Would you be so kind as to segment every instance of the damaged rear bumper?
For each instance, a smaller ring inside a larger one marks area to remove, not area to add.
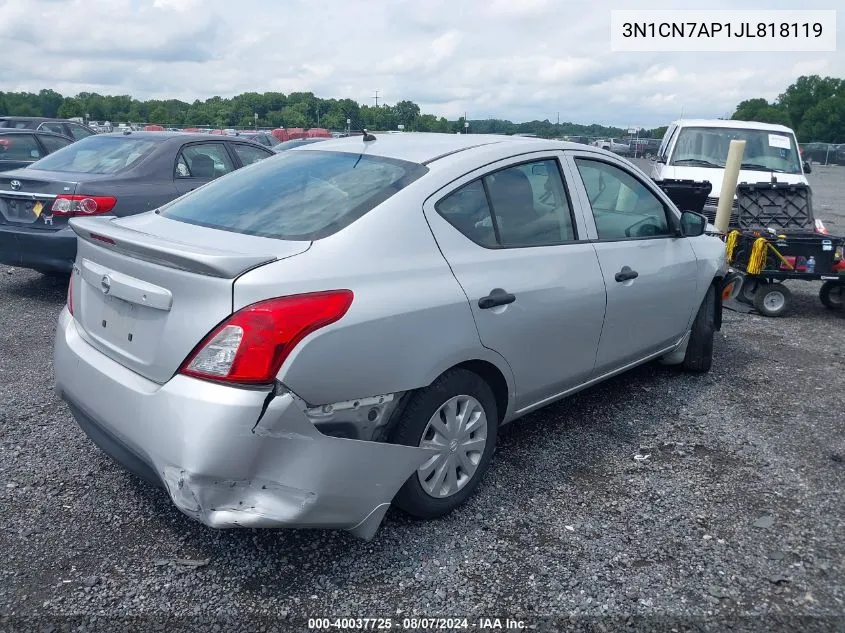
[[[153,383],[108,358],[80,337],[73,319],[64,309],[59,320],[54,352],[57,392],[66,400],[79,425],[100,448],[129,470],[164,486],[176,506],[186,514],[214,528],[251,527],[328,528],[346,529],[365,539],[373,537],[397,490],[430,455],[420,448],[333,437],[321,434],[306,415],[301,400],[283,390],[268,401],[268,391],[235,388],[178,375],[163,385]]]

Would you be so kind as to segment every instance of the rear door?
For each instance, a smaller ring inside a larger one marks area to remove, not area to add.
[[[212,141],[185,144],[177,154],[174,169],[174,183],[180,195],[197,188],[218,177],[234,171],[235,165],[223,142]]]
[[[575,175],[574,187],[593,224],[590,229],[607,290],[607,309],[596,361],[596,374],[600,375],[660,351],[679,341],[689,327],[700,294],[697,288],[697,259],[688,239],[679,236],[676,230],[679,221],[664,195],[645,178],[621,161],[585,152],[572,152],[567,158]]]
[[[512,368],[515,380],[517,410],[537,404],[587,380],[592,373],[605,310],[604,283],[593,244],[578,239],[586,230],[561,177],[560,152],[544,152],[502,161],[457,180],[424,203],[425,213],[438,245],[470,302],[482,344],[502,355]]]

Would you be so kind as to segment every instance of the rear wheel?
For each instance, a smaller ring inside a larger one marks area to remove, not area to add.
[[[822,285],[819,292],[819,296],[822,303],[826,308],[834,310],[842,310],[845,305],[845,283],[836,281],[825,281]]]
[[[764,283],[759,286],[754,294],[754,307],[763,315],[769,317],[779,317],[785,315],[791,306],[792,300],[792,293],[781,283]]]
[[[682,366],[684,370],[697,373],[704,373],[710,370],[712,363],[715,331],[716,290],[712,284],[708,289],[694,321]]]
[[[390,436],[391,443],[418,446],[431,451],[431,457],[407,480],[394,499],[395,505],[409,514],[421,518],[435,518],[446,514],[463,503],[473,492],[489,466],[497,437],[498,414],[494,395],[489,385],[478,375],[465,369],[454,369],[445,373],[429,386],[414,394],[399,419]]]

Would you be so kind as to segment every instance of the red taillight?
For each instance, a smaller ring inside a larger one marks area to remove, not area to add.
[[[113,209],[116,203],[116,198],[107,196],[66,195],[62,194],[57,196],[53,203],[51,210],[54,216],[82,216],[95,215],[107,213]]]
[[[349,290],[335,290],[271,299],[247,306],[234,314],[214,329],[192,352],[179,369],[179,374],[240,384],[268,384],[273,381],[281,366],[297,344],[309,334],[338,320],[346,314],[353,300],[353,293]]]
[[[67,305],[69,313],[73,316],[73,272],[71,274],[68,287],[67,296]]]

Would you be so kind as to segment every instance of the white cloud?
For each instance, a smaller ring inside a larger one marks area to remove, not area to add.
[[[560,0],[289,0],[242,0],[235,5],[221,0],[0,0],[0,48],[5,54],[0,70],[0,89],[36,91],[47,86],[69,96],[84,91],[152,98],[204,99],[214,95],[228,96],[246,91],[311,91],[322,97],[347,97],[370,104],[377,89],[380,102],[416,101],[423,111],[446,117],[543,119],[588,123],[661,125],[684,111],[689,116],[722,116],[743,99],[760,96],[773,100],[798,75],[815,73],[845,76],[845,36],[839,34],[839,53],[726,54],[614,53],[610,51],[610,10],[619,5],[609,0],[597,0],[586,5]],[[743,8],[794,8],[787,0],[754,1]],[[646,8],[682,8],[683,0],[651,0]],[[709,8],[735,8],[731,0],[710,0]],[[823,8],[836,8],[835,0],[822,0]]]

